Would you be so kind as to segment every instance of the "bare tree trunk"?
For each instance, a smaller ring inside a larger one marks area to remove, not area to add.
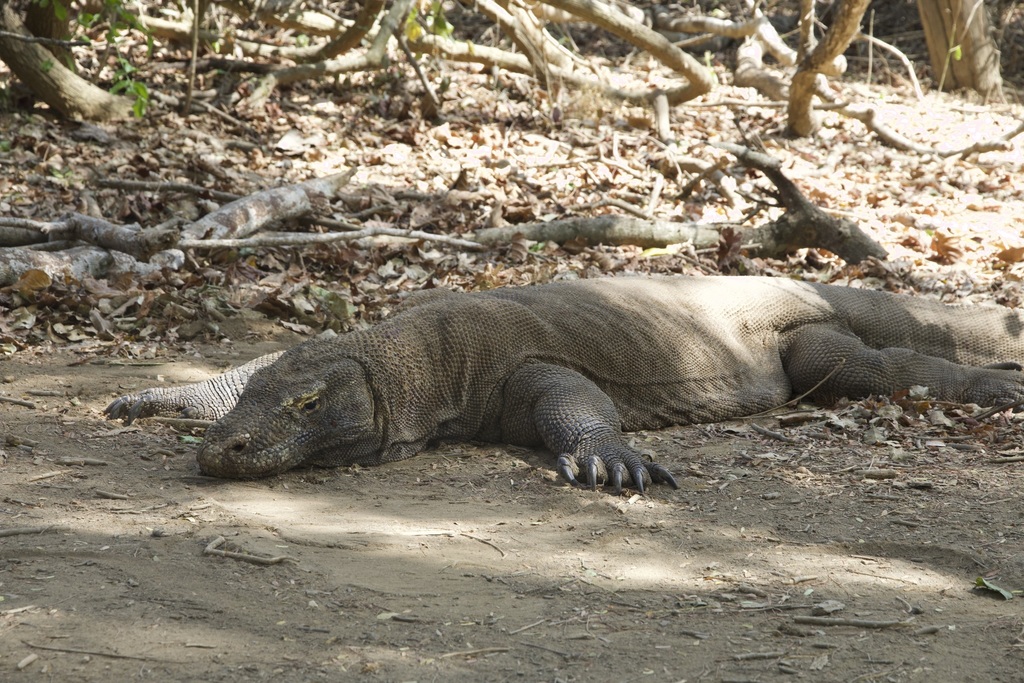
[[[28,31],[34,36],[66,41],[69,37],[68,29],[69,23],[66,15],[63,20],[58,17],[57,4],[60,0],[55,0],[44,5],[39,2],[30,2],[26,8],[25,25]],[[57,45],[46,45],[47,49],[63,64],[73,69],[73,65],[71,53],[67,48]]]
[[[62,64],[42,45],[4,35],[0,39],[0,60],[42,100],[66,116],[94,120],[103,120],[128,117],[132,112],[132,102],[126,98],[110,94],[76,75]],[[31,37],[21,19],[8,1],[0,1],[0,31]]]
[[[992,35],[984,0],[917,0],[919,13],[923,25],[936,87],[946,90],[971,88],[988,99],[1002,98],[1002,83],[999,60],[999,53]]]

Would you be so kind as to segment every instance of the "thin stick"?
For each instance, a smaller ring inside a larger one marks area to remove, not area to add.
[[[228,558],[260,565],[273,565],[288,561],[298,562],[295,558],[283,555],[269,558],[239,552],[219,550],[218,547],[226,542],[226,538],[221,535],[209,543],[204,550],[204,554]]]
[[[995,414],[1014,408],[1024,405],[1024,400],[1018,400],[993,407],[974,417],[975,420],[983,420]]]
[[[50,646],[36,644],[22,640],[24,644],[32,648],[50,651],[69,653],[81,654],[119,659],[146,661],[174,662],[176,660],[170,660],[139,656],[130,655],[126,655],[110,652],[73,648],[69,648]]]
[[[542,619],[526,625],[514,630],[508,632],[508,635],[514,635],[539,625],[546,623],[549,620],[545,619]]]
[[[484,654],[508,652],[512,649],[508,647],[486,647],[470,650],[449,652],[443,654],[438,658],[465,657]]]
[[[186,97],[183,108],[182,115],[186,116],[190,113],[193,96],[197,63],[197,55],[201,20],[200,13],[200,0],[193,0],[193,16],[192,41],[186,92]]]
[[[799,442],[792,438],[788,437],[781,433],[770,430],[761,426],[756,423],[751,423],[750,426],[756,432],[764,436],[775,439],[788,444],[795,444]]]
[[[506,553],[502,549],[492,542],[486,539],[475,536],[464,532],[460,532],[460,535],[470,539],[475,540],[491,547],[498,551],[502,557],[506,557]]]
[[[28,482],[34,482],[50,478],[61,475],[67,472],[67,470],[60,470],[56,471],[53,471],[34,476],[28,479]]]
[[[99,489],[96,489],[95,492],[98,497],[106,499],[119,500],[128,500],[131,498],[127,495]]]
[[[795,616],[793,619],[795,623],[823,626],[853,626],[863,628],[872,628],[881,629],[895,627],[905,627],[911,625],[912,622],[896,620],[884,620],[880,621],[855,619],[823,617],[809,616]]]
[[[394,35],[398,43],[425,90],[436,111],[439,112],[441,107],[441,103],[436,93],[426,77],[418,61],[413,53],[410,49],[404,35],[404,29],[400,27],[395,30]]]
[[[147,418],[148,421],[178,428],[188,429],[195,428],[206,428],[213,424],[214,420],[205,420],[189,418],[180,418],[156,416],[151,416]]]
[[[50,531],[56,531],[61,528],[50,525],[49,526],[37,527],[18,527],[6,529],[0,529],[0,537],[9,537],[19,535],[24,535],[41,534]]]
[[[67,457],[63,458],[59,458],[56,462],[62,465],[97,466],[105,466],[110,465],[110,462],[93,458],[75,457]]]
[[[796,404],[805,397],[817,390],[823,384],[845,366],[846,359],[844,358],[838,363],[836,367],[811,388],[790,400],[777,406],[755,414],[747,416],[742,419],[749,419],[764,416],[787,406]]]
[[[4,402],[13,404],[32,409],[35,409],[36,407],[35,403],[29,401],[7,396],[0,396],[0,402]]]
[[[538,649],[562,656],[564,658],[569,659],[571,655],[565,652],[537,644],[530,643],[525,641],[515,641],[518,643],[525,646],[534,648]]]

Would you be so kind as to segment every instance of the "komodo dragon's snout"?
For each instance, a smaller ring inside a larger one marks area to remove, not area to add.
[[[380,435],[374,422],[374,401],[363,368],[355,361],[340,361],[327,369],[316,367],[279,369],[275,371],[266,368],[253,375],[234,408],[208,429],[197,459],[203,474],[228,478],[252,478],[273,475],[301,465],[337,466],[364,462],[379,450]]]

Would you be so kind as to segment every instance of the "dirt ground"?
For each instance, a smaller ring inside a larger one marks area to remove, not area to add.
[[[573,490],[556,479],[548,454],[494,445],[448,445],[399,463],[371,469],[299,470],[258,482],[221,481],[198,476],[193,437],[147,420],[127,428],[102,418],[101,409],[116,395],[142,386],[199,379],[288,342],[276,339],[231,348],[205,347],[204,356],[161,365],[111,365],[65,352],[0,362],[0,394],[33,402],[36,407],[0,402],[4,458],[0,530],[33,528],[36,532],[0,537],[0,677],[6,680],[129,680],[634,681],[1021,681],[1022,602],[973,588],[981,574],[1008,589],[1024,586],[1024,551],[1019,510],[1019,464],[992,464],[993,446],[937,444],[923,436],[906,439],[906,447],[868,446],[814,421],[785,430],[795,444],[760,436],[740,423],[686,428],[636,435],[681,481],[680,491],[657,486],[645,497]],[[286,561],[265,565],[203,553],[209,542],[224,536],[220,549]],[[849,621],[843,626],[800,623],[818,613]]]

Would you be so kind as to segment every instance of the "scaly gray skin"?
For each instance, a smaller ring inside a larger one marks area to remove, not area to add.
[[[373,465],[412,456],[434,441],[470,439],[547,447],[556,457],[556,469],[572,484],[644,487],[655,481],[676,485],[671,473],[631,449],[622,431],[722,420],[762,412],[812,388],[818,401],[888,393],[914,385],[926,385],[935,399],[993,405],[1024,399],[1024,376],[1016,362],[1024,359],[1024,317],[999,307],[950,306],[908,297],[771,278],[662,278],[622,277],[462,294],[433,292],[414,299],[411,308],[370,329],[327,340],[311,340],[277,357],[265,356],[221,377],[185,387],[146,391],[117,399],[106,409],[109,417],[127,419],[173,409],[214,418],[198,456],[203,473],[238,478],[266,476],[302,465]]]

